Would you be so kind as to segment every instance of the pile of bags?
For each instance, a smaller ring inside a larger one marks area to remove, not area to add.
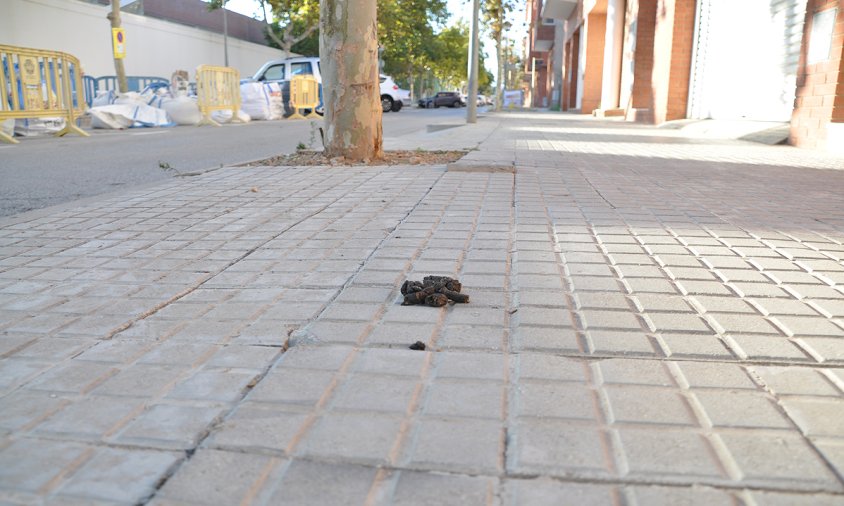
[[[184,79],[174,74],[171,86],[157,85],[149,86],[140,93],[134,92],[118,94],[111,90],[98,93],[89,110],[93,128],[103,128],[118,129],[144,127],[165,127],[177,125],[198,125],[202,119],[196,96],[189,95]],[[253,120],[272,120],[283,119],[284,113],[281,89],[277,83],[242,82],[240,86],[241,107],[238,113],[238,121],[247,122]],[[220,123],[232,122],[231,111],[213,111],[211,118]]]
[[[92,103],[89,113],[92,119],[91,124],[93,128],[114,129],[145,127],[166,127],[178,124],[172,119],[163,105],[163,97],[146,89],[143,93],[131,92],[119,95],[111,90],[99,93]],[[192,109],[196,114],[196,119],[194,124],[198,123],[201,117],[194,101]]]

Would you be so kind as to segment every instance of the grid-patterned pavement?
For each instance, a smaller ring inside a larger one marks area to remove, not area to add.
[[[233,168],[110,197],[0,221],[0,504],[445,504],[464,505],[607,504],[843,504],[844,491],[844,170],[844,159],[787,147],[684,138],[675,131],[559,115],[514,113],[484,118],[480,147],[466,158],[476,166],[515,163],[515,172],[448,172],[437,166],[378,168]],[[401,282],[431,274],[459,276],[472,302],[439,309],[399,305]],[[469,126],[430,136],[450,145],[477,143]],[[406,348],[419,339],[428,351]]]

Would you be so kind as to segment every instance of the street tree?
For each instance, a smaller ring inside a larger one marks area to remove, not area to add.
[[[416,76],[421,75],[433,57],[432,50],[435,37],[435,25],[443,25],[448,17],[445,0],[378,0],[378,15],[379,45],[383,49],[382,58],[384,62],[383,72],[396,77],[405,77],[410,85],[411,96],[415,97],[414,81]]]
[[[468,51],[470,40],[470,33],[468,25],[461,21],[440,31],[434,38],[430,58],[430,66],[433,73],[443,86],[453,89],[461,88],[468,78]],[[489,72],[481,71],[478,77],[478,89],[482,90],[488,87],[492,77]],[[484,69],[484,53],[480,50],[479,59],[479,69]]]
[[[504,69],[504,59],[503,36],[505,31],[509,28],[509,24],[506,20],[507,14],[515,8],[514,0],[483,0],[482,7],[483,16],[485,24],[495,44],[496,57],[497,61],[497,74],[498,78],[496,82],[495,93],[495,106],[497,111],[501,111],[503,99]]]
[[[377,19],[377,0],[320,0],[320,57],[323,89],[325,134],[324,139],[326,157],[343,157],[348,161],[363,161],[383,158],[382,133],[382,111],[379,86]]]
[[[271,45],[280,49],[289,54],[296,45],[315,38],[319,23],[319,0],[257,0],[260,5],[266,27],[266,35],[270,40]],[[211,0],[209,4],[209,10],[219,9],[228,0]],[[270,17],[267,12],[268,7],[273,15],[274,21],[270,22]]]

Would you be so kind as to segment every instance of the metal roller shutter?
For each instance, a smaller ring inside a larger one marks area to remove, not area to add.
[[[794,101],[797,69],[806,4],[806,0],[698,0],[695,53],[692,62],[689,113],[690,118],[745,119],[768,121],[790,121]]]

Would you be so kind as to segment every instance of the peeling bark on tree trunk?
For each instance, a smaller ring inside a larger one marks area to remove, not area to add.
[[[376,0],[320,0],[320,55],[323,90],[326,155],[330,157],[342,156],[351,162],[383,158],[382,135],[382,112],[379,88]]]

